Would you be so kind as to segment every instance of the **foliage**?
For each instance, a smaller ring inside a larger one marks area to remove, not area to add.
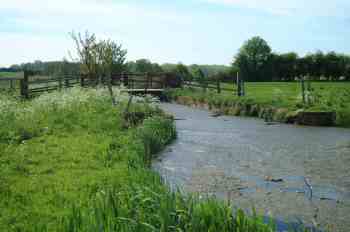
[[[275,53],[271,53],[271,49],[265,40],[259,37],[253,37],[253,38],[245,42],[237,54],[233,63],[233,67],[238,67],[244,78],[248,81],[269,81],[273,80],[284,81],[290,81],[303,76],[308,76],[314,80],[350,80],[350,56],[342,54],[336,53],[332,51],[325,54],[321,51],[317,51],[314,53],[309,53],[303,57],[299,57],[296,53],[292,52],[280,54]]]
[[[220,231],[224,232],[239,231],[270,232],[275,231],[273,226],[264,224],[263,218],[258,216],[248,217],[241,209],[234,213],[233,209],[228,205],[215,199],[205,199],[201,200],[197,197],[185,197],[179,192],[171,192],[166,188],[163,187],[162,182],[156,175],[143,171],[136,171],[131,181],[124,185],[117,188],[110,189],[99,194],[96,199],[89,207],[81,209],[74,209],[69,217],[65,221],[62,231],[115,231],[129,232],[144,231],[184,231],[188,232],[207,231]],[[143,176],[143,179],[137,179],[138,176]]]
[[[159,151],[176,136],[173,120],[160,111],[156,106],[150,105],[141,98],[136,98],[131,111],[142,112],[147,116],[141,126],[124,129],[122,116],[128,97],[115,90],[118,106],[114,107],[107,102],[109,97],[105,89],[75,89],[43,95],[30,102],[20,102],[8,96],[0,96],[0,123],[7,126],[0,128],[0,221],[0,231],[216,231],[274,231],[272,226],[265,225],[262,218],[255,215],[248,217],[241,209],[235,212],[230,205],[215,199],[184,195],[179,192],[173,192],[165,185],[159,176],[149,169],[150,159],[154,153]]]
[[[147,118],[139,129],[139,134],[143,140],[144,144],[148,147],[149,147],[149,154],[154,154],[160,151],[161,148],[165,147],[168,143],[170,141],[174,138],[176,137],[176,130],[173,124],[171,123],[172,119],[168,118],[161,117],[157,117]],[[154,130],[154,128],[159,128],[158,130]]]
[[[1,96],[0,103],[0,170],[0,231],[34,231],[36,225],[40,223],[53,229],[59,222],[59,218],[69,213],[72,204],[79,206],[86,204],[101,189],[111,184],[123,183],[124,179],[131,175],[128,170],[129,165],[143,167],[145,154],[143,140],[136,128],[123,129],[123,121],[122,114],[128,97],[115,90],[118,107],[113,107],[108,102],[108,92],[103,89],[92,90],[72,89],[66,91],[43,95],[30,102],[20,102],[10,97]],[[172,121],[167,120],[160,124],[152,124],[145,127],[153,129],[157,135],[164,136],[161,141],[172,138],[173,131],[166,132],[166,128],[171,128]],[[147,104],[134,102],[131,110],[144,112],[150,116],[162,115],[159,110]],[[167,122],[171,125],[162,129],[156,126],[164,126]],[[139,102],[139,98],[134,99]]]
[[[110,40],[104,40],[98,41],[95,35],[88,32],[86,32],[84,36],[80,33],[77,34],[72,31],[71,36],[74,41],[76,46],[76,50],[78,57],[78,62],[81,66],[80,71],[81,73],[86,75],[90,78],[95,78],[103,76],[107,76],[113,73],[120,73],[125,67],[125,62],[127,51],[122,48],[122,45]]]
[[[182,79],[180,80],[191,81],[193,80],[193,76],[190,72],[188,68],[184,64],[178,63],[180,64],[177,64],[174,70],[174,72]]]
[[[199,68],[198,68],[194,70],[193,73],[194,80],[199,83],[202,87],[205,90],[208,85],[208,79],[205,75],[203,71]]]
[[[163,72],[163,70],[160,65],[156,64],[158,63],[153,63],[147,59],[140,59],[133,62],[131,61],[127,63],[127,68],[129,72],[144,73],[146,72],[151,73],[156,73]]]
[[[268,63],[270,62],[271,56],[271,49],[265,40],[259,37],[254,37],[247,41],[246,41],[240,49],[234,60],[234,64],[238,66],[240,70],[241,74],[246,81],[261,81],[265,80],[264,75],[266,72]]]

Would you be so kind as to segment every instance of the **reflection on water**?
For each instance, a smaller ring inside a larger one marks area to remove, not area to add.
[[[348,144],[350,140],[350,130],[338,128],[303,127],[283,124],[267,125],[262,121],[250,118],[232,117],[223,117],[215,118],[211,117],[209,112],[173,104],[162,104],[161,107],[167,111],[184,120],[177,120],[178,140],[167,148],[154,164],[154,168],[159,171],[171,186],[180,186],[184,191],[197,192],[204,195],[212,195],[225,199],[230,199],[236,206],[251,210],[253,205],[260,213],[290,221],[296,221],[301,220],[308,224],[318,224],[325,229],[329,227],[334,231],[346,231],[350,226],[350,156],[350,150]]]

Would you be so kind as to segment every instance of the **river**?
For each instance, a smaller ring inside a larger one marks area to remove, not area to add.
[[[253,207],[257,208],[258,213],[284,221],[293,222],[301,221],[309,225],[317,225],[321,228],[333,231],[347,231],[350,226],[350,130],[341,128],[307,127],[283,124],[267,124],[262,120],[251,118],[224,116],[214,117],[207,111],[174,104],[161,104],[162,109],[175,116],[178,135],[178,139],[165,150],[153,164],[154,169],[158,171],[172,187],[179,187],[182,191],[191,193],[195,192],[205,196],[212,196],[232,202],[234,206],[242,208],[248,211]]]

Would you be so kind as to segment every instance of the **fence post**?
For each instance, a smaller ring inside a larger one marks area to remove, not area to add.
[[[10,80],[10,89],[13,90],[15,89],[14,85],[13,80]]]
[[[85,80],[85,79],[83,74],[80,74],[80,83],[81,87],[84,87],[85,83],[84,84]]]
[[[217,93],[219,93],[220,95],[221,91],[220,80],[221,79],[217,78]]]
[[[305,85],[304,76],[302,76],[301,79],[301,84],[302,96],[303,102],[305,105]]]
[[[149,76],[147,71],[145,74],[146,80],[146,85],[145,92],[147,95],[147,91],[149,87]]]
[[[59,79],[59,89],[61,92],[62,88],[62,77],[60,74]]]
[[[241,86],[242,88],[241,83],[239,75],[239,72],[237,72],[237,77],[236,81],[237,89],[237,96],[239,96],[240,97],[242,93],[241,90]]]
[[[161,88],[164,89],[168,87],[167,84],[167,78],[168,74],[167,73],[163,73],[161,79]]]
[[[68,88],[69,86],[69,78],[68,80],[66,76],[64,76],[65,86],[65,88]]]
[[[24,71],[23,79],[20,80],[21,94],[21,96],[25,99],[29,99],[29,88],[28,84],[29,74],[27,70]]]

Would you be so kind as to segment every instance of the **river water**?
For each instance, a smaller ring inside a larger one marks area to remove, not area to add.
[[[254,207],[260,214],[275,218],[282,221],[297,222],[302,221],[306,224],[333,231],[349,231],[350,225],[350,130],[338,128],[305,127],[283,124],[268,125],[264,121],[252,118],[234,117],[227,116],[213,117],[210,112],[174,104],[161,104],[161,108],[175,116],[178,135],[178,139],[163,152],[153,166],[171,186],[180,188],[185,192],[194,192],[206,196],[215,196],[221,199],[230,201],[234,206],[242,208],[248,211]]]

